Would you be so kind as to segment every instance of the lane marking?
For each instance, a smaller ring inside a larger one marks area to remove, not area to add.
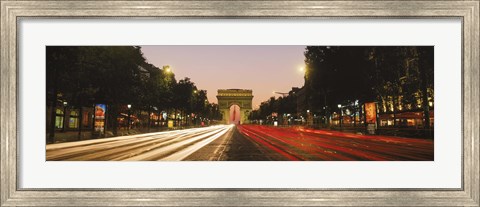
[[[227,146],[229,145],[231,141],[233,136],[234,129],[232,126],[225,134],[227,137],[224,143],[215,150],[213,154],[215,155],[208,160],[211,161],[219,161],[223,159],[223,156],[226,150],[227,150]]]

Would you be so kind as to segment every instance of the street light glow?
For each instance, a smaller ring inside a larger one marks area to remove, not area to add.
[[[167,73],[171,73],[172,71],[171,67],[168,65],[164,66],[163,67],[163,68],[166,74]]]
[[[129,104],[127,106],[129,110],[131,108],[131,104]]]
[[[339,109],[340,108],[343,106],[340,104],[337,105]]]

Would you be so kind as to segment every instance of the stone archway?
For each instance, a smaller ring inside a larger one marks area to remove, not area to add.
[[[241,110],[240,106],[236,104],[232,104],[229,108],[229,124],[240,124],[241,120],[241,116],[242,117],[240,112]]]
[[[253,100],[252,90],[238,89],[219,89],[217,96],[219,108],[223,116],[223,122],[226,124],[232,124],[230,123],[239,124],[248,123],[248,116],[252,109],[252,98]],[[231,109],[232,106],[238,106],[234,112]],[[234,115],[239,119],[237,120],[233,117],[233,113],[238,113]]]

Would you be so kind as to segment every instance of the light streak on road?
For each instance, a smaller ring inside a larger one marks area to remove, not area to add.
[[[292,127],[282,128],[269,126],[249,125],[242,125],[237,127],[240,133],[262,146],[268,151],[280,154],[289,160],[340,160],[344,161],[353,160],[375,160],[379,161],[398,160],[433,160],[434,155],[433,150],[433,140],[383,136],[375,135],[363,135],[326,130],[307,129],[300,127]]]
[[[46,145],[47,161],[59,160],[74,161],[148,161],[212,160],[247,160],[254,161],[277,160],[296,160],[325,161],[333,160],[340,161],[399,161],[434,160],[434,150],[433,139],[419,139],[372,135],[364,135],[328,130],[319,130],[300,127],[277,127],[261,125],[235,125],[231,124],[181,130],[160,132],[137,135]]]
[[[233,125],[219,125],[208,127],[143,134],[102,139],[47,145],[46,149],[47,153],[47,161],[54,160],[68,160],[72,161],[77,160],[95,160],[99,161],[106,160],[181,160],[214,140],[226,134],[227,131],[232,130]]]
[[[167,157],[160,159],[163,160],[167,160],[171,161],[178,160],[182,160],[191,154],[205,146],[221,136],[226,134],[228,130],[229,130],[233,127],[232,126],[228,126],[230,127],[220,129],[220,131],[215,131],[215,133],[211,136],[205,139],[194,145],[192,145],[180,151],[170,155]]]

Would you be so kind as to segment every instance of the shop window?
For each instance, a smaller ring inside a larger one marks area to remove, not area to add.
[[[389,119],[385,119],[387,120],[380,120],[380,126],[393,126],[393,120]]]
[[[63,119],[64,114],[63,110],[59,109],[56,109],[55,126],[55,128],[60,129],[62,129],[63,128],[64,118]]]
[[[417,127],[418,126],[419,127],[423,127],[424,126],[423,119],[415,119]]]
[[[62,129],[63,127],[63,117],[61,116],[56,116],[55,123],[55,127],[58,129]]]
[[[387,121],[385,120],[380,120],[380,126],[387,126]]]
[[[78,128],[79,123],[78,122],[79,117],[78,116],[78,112],[76,111],[71,111],[70,113],[69,124],[69,128],[75,129]]]
[[[416,120],[414,119],[407,119],[407,126],[416,126]]]
[[[394,125],[393,120],[388,120],[387,123],[388,126],[390,126]]]
[[[340,122],[338,120],[334,120],[332,121],[333,125],[340,125]]]
[[[89,114],[90,116],[89,112],[83,112],[82,119],[82,124],[84,128],[90,127],[89,126],[90,119],[89,116],[90,118]]]

